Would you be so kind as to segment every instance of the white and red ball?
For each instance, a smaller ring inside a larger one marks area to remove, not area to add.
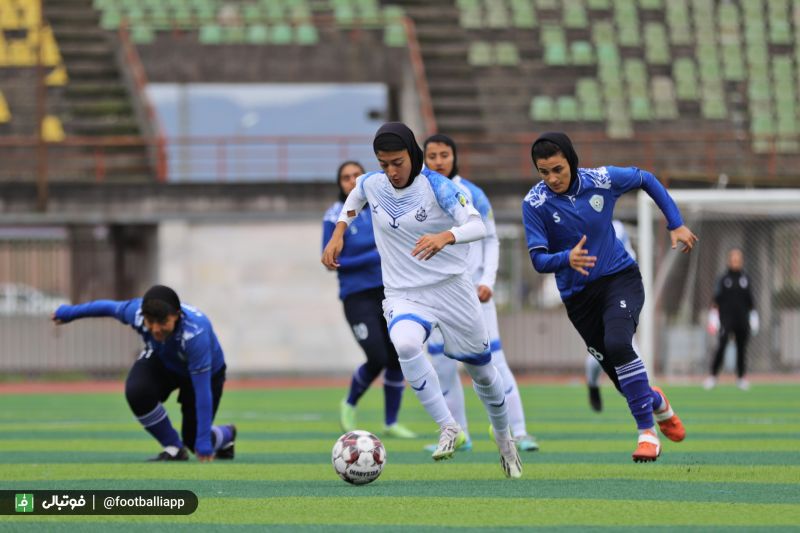
[[[379,477],[386,461],[386,452],[382,442],[374,435],[364,430],[356,430],[343,434],[334,444],[332,452],[332,464],[340,478],[352,484],[358,485],[370,483]]]

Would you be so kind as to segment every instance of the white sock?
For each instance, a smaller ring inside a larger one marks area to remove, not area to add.
[[[492,425],[496,434],[507,432],[509,427],[507,404],[503,388],[503,383],[497,370],[492,363],[481,366],[466,364],[464,365],[473,380],[473,387],[479,397],[483,403],[489,416]]]
[[[407,320],[403,320],[395,323],[390,332],[390,337],[398,354],[399,362],[405,378],[427,412],[439,426],[456,423],[446,404],[435,370],[423,351],[423,345],[426,334],[425,329],[418,323]]]
[[[527,435],[525,417],[521,399],[516,381],[507,363],[503,350],[492,352],[492,361],[499,373],[502,380],[504,391],[508,406],[508,416],[512,435],[515,437],[521,437]]]
[[[400,359],[400,364],[407,381],[427,412],[440,427],[456,422],[449,409],[441,390],[435,370],[421,349],[417,356],[410,359]]]
[[[432,364],[437,374],[443,394],[449,410],[468,438],[464,393],[458,371],[458,362],[442,354],[431,357]]]
[[[585,363],[585,369],[587,385],[591,387],[598,387],[599,376],[602,368],[598,361],[591,355],[587,355]]]

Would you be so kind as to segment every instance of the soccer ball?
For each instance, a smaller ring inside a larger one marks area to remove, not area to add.
[[[366,431],[356,430],[343,434],[334,444],[332,452],[332,464],[340,478],[349,483],[359,485],[370,483],[379,477],[386,461],[386,454],[384,446],[376,436]]]

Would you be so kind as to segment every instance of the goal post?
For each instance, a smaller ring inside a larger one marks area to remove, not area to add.
[[[679,190],[669,191],[680,209],[685,223],[700,239],[692,254],[685,255],[671,249],[663,215],[649,196],[641,190],[637,199],[637,224],[638,256],[646,297],[640,318],[638,338],[642,358],[649,372],[672,374],[699,374],[708,372],[710,348],[717,341],[704,331],[716,280],[725,270],[728,250],[735,247],[742,249],[745,260],[744,269],[752,283],[755,305],[760,317],[760,331],[751,338],[748,353],[748,366],[755,371],[775,373],[800,368],[800,335],[800,189]]]

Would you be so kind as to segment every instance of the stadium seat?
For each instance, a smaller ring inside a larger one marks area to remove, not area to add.
[[[64,141],[65,135],[61,121],[58,117],[51,115],[46,115],[43,119],[41,127],[41,131],[42,139],[46,142],[55,143]]]
[[[505,5],[505,0],[484,0],[485,11],[486,15],[485,23],[488,28],[502,29],[510,27],[510,21],[508,12]]]
[[[636,6],[633,2],[627,0],[614,0],[614,11],[615,22],[618,29],[618,39],[621,46],[641,46],[640,26]]]
[[[566,39],[562,27],[550,24],[552,25],[543,25],[541,29],[541,42],[544,47],[544,60],[545,64],[555,66],[568,64]]]
[[[556,117],[555,112],[555,108],[553,100],[550,96],[539,95],[532,98],[530,109],[530,117],[535,122],[542,121],[546,122],[550,121],[554,121]]]
[[[492,65],[494,61],[492,45],[485,41],[473,41],[470,45],[468,52],[468,61],[470,65],[477,67],[486,67]]]
[[[563,13],[563,25],[567,28],[577,28],[582,29],[588,27],[588,20],[586,11],[582,0],[564,0],[562,5]]]
[[[0,91],[0,123],[7,123],[11,120],[12,116],[6,99],[2,91]]]
[[[570,45],[570,53],[572,60],[572,64],[577,65],[591,65],[595,63],[594,55],[592,49],[591,43],[584,41],[573,41]]]
[[[536,4],[539,10],[554,10],[558,8],[559,4],[558,0],[536,0]]]
[[[511,0],[511,17],[513,26],[517,28],[526,29],[531,29],[537,26],[537,21],[536,12],[531,3],[530,0]]]
[[[384,44],[393,47],[401,47],[407,45],[407,37],[405,27],[402,22],[392,22],[387,25],[384,30]]]
[[[131,39],[133,43],[138,44],[149,44],[153,42],[155,38],[154,31],[152,27],[139,24],[133,27],[131,31]]]
[[[577,81],[576,88],[576,95],[580,106],[581,114],[581,119],[585,121],[601,121],[604,117],[604,111],[602,105],[602,94],[600,86],[597,80],[593,78],[581,78]]]
[[[611,8],[611,0],[587,0],[587,8],[595,10],[607,10]]]
[[[272,44],[279,45],[288,45],[292,43],[294,39],[292,27],[284,23],[280,23],[270,27],[270,40]]]
[[[302,23],[295,29],[295,42],[300,45],[309,46],[318,44],[319,40],[319,37],[317,29],[313,24],[307,23]]]
[[[260,24],[255,24],[247,27],[245,39],[248,44],[261,45],[269,43],[269,31],[266,25]]]
[[[483,18],[481,6],[478,0],[463,2],[459,2],[460,11],[459,14],[459,22],[462,27],[466,29],[477,29],[483,27]]]
[[[203,44],[216,45],[221,44],[223,40],[222,29],[219,25],[205,25],[200,27],[199,36],[199,41]]]
[[[676,119],[679,115],[676,102],[674,84],[672,79],[667,76],[657,76],[652,79],[652,91],[654,104],[653,109],[655,119]]]
[[[519,52],[515,44],[507,41],[495,43],[495,49],[496,61],[499,66],[517,66],[520,62]]]
[[[663,0],[639,0],[639,4],[642,9],[651,10],[663,9],[664,5]]]
[[[671,59],[670,51],[665,28],[661,23],[649,22],[645,25],[644,31],[645,43],[645,56],[648,63],[658,65],[665,65],[670,63]]]
[[[687,45],[692,43],[692,33],[690,28],[689,13],[687,0],[669,0],[665,5],[665,11],[667,23],[669,28],[670,40],[672,44],[681,45]]]
[[[559,96],[557,100],[557,111],[558,119],[562,121],[575,121],[579,120],[578,103],[574,96]]]

